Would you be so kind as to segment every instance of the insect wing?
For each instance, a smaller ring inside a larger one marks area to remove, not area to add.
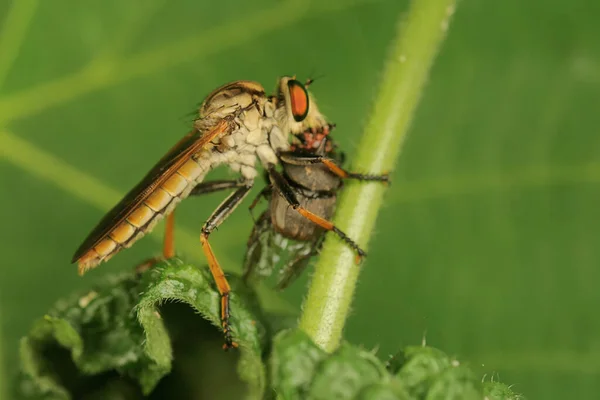
[[[316,254],[324,236],[320,236],[316,241],[303,242],[285,238],[274,230],[271,221],[270,210],[266,210],[257,220],[247,244],[247,249],[243,266],[243,277],[246,282],[253,282],[271,276],[279,268],[279,276],[276,283],[276,287],[281,290],[292,284],[308,265],[311,260],[312,256]]]
[[[254,280],[258,277],[266,277],[271,275],[275,266],[280,258],[278,248],[275,247],[273,240],[275,233],[271,225],[271,219],[269,210],[265,210],[255,223],[247,244],[247,250],[244,258],[243,271],[244,280],[248,282]]]
[[[206,132],[195,130],[184,137],[168,151],[140,182],[115,206],[106,214],[77,250],[71,262],[76,262],[107,236],[111,231],[128,217],[139,206],[163,183],[168,179],[193,155],[207,146],[207,144],[231,130],[231,125],[225,120],[221,120],[214,128]]]

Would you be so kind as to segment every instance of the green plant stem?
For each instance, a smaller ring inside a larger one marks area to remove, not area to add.
[[[420,98],[432,64],[445,35],[457,0],[414,0],[407,15],[402,20],[385,68],[381,85],[353,164],[353,170],[371,173],[385,172],[392,170]],[[321,255],[316,265],[314,274],[303,309],[299,326],[320,346],[329,353],[338,347],[355,288],[360,267],[356,265],[354,252],[334,235],[328,235]],[[366,249],[381,204],[385,188],[381,183],[349,183],[340,198],[334,219],[338,227]]]
[[[0,331],[0,400],[8,399],[8,389],[6,385],[7,379],[5,367],[6,360],[4,356],[3,349],[4,342],[5,338],[2,337],[3,332],[1,328]],[[2,315],[0,310],[0,328],[2,327]]]

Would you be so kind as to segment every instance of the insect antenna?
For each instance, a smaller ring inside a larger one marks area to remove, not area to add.
[[[313,84],[316,80],[320,80],[320,79],[325,77],[327,75],[325,74],[316,75],[316,68],[313,68],[312,72],[308,75],[310,77],[306,80],[305,85],[307,87],[308,87]]]

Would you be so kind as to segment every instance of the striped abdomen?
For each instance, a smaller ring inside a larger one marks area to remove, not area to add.
[[[166,180],[159,186],[153,189],[151,193],[145,194],[145,200],[139,205],[121,222],[100,239],[96,245],[80,257],[78,261],[78,269],[81,274],[108,260],[123,248],[128,248],[145,234],[150,232],[163,217],[172,211],[179,201],[188,196],[194,186],[204,178],[211,166],[209,152],[203,152],[201,158],[188,160]]]

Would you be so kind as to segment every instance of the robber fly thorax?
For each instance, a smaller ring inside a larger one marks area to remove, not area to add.
[[[284,260],[277,286],[282,289],[288,286],[307,266],[311,258],[319,252],[327,231],[332,231],[354,249],[359,259],[365,256],[365,252],[348,236],[329,221],[333,216],[337,201],[337,195],[345,179],[388,182],[388,175],[370,175],[348,172],[340,166],[343,162],[343,154],[336,152],[337,147],[330,135],[333,125],[326,123],[313,126],[308,130],[296,135],[296,143],[286,151],[279,152],[279,160],[283,173],[279,176],[268,175],[269,186],[262,190],[251,206],[252,209],[263,195],[268,199],[268,207],[258,218],[248,241],[247,250],[244,261],[244,279],[248,281],[256,277],[265,277],[271,275],[277,264]],[[294,202],[310,213],[319,217],[320,221],[309,220],[291,207]]]
[[[305,86],[293,77],[282,77],[279,82],[276,96],[266,96],[264,89],[259,83],[250,81],[238,81],[227,84],[210,93],[200,107],[199,114],[191,132],[177,143],[151,170],[114,208],[109,211],[76,251],[72,261],[77,262],[80,274],[108,260],[124,248],[129,248],[139,239],[154,228],[157,222],[167,216],[163,258],[174,257],[173,230],[173,209],[197,187],[207,192],[233,188],[238,189],[220,204],[202,227],[200,241],[222,299],[222,318],[227,348],[233,345],[228,325],[230,287],[208,241],[209,234],[226,219],[248,194],[258,173],[256,167],[257,157],[263,166],[270,169],[279,162],[278,154],[289,149],[289,136],[310,128],[310,124],[319,124],[322,119]],[[234,171],[241,174],[240,180],[203,182],[207,173],[214,168],[225,163]]]

